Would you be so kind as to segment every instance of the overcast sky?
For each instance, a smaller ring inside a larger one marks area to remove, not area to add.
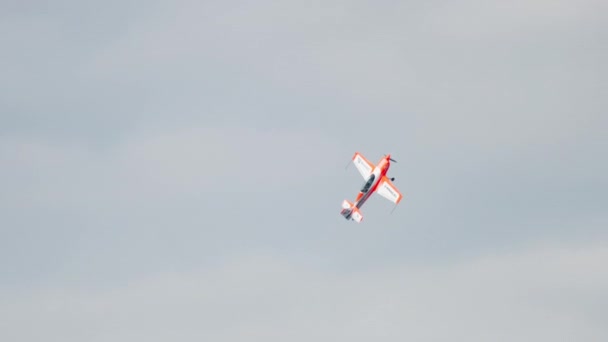
[[[601,0],[429,1],[109,1],[85,2],[62,0],[53,2],[0,0],[0,341],[373,341],[608,341],[608,69],[608,5]],[[342,199],[353,200],[364,181],[354,167],[344,168],[356,150],[375,163],[387,152],[398,161],[388,171],[405,198],[391,215],[392,203],[376,195],[362,208],[363,224],[349,222],[339,215]]]

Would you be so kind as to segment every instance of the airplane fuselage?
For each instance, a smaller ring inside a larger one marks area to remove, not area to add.
[[[359,192],[356,198],[354,205],[358,209],[362,207],[364,203],[368,200],[375,191],[382,177],[386,175],[390,166],[389,160],[385,157],[375,166],[367,180]],[[350,219],[352,214],[353,213],[348,212],[345,216],[346,219]]]
[[[354,205],[359,209],[375,191],[382,177],[386,175],[390,166],[390,162],[384,157],[377,165],[373,170],[368,179],[358,194]]]
[[[363,216],[360,210],[359,210],[374,193],[396,204],[400,202],[403,196],[392,182],[396,179],[387,177],[387,173],[390,167],[390,162],[396,162],[389,154],[384,156],[376,165],[368,160],[360,152],[355,152],[352,160],[365,182],[353,202],[344,199],[341,206],[342,208],[340,214],[348,220],[352,220],[358,223],[362,223]]]

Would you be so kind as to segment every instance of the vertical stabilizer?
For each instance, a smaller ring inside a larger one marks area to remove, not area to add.
[[[344,200],[342,204],[342,208],[341,215],[345,217],[345,219],[350,220],[352,220],[358,223],[360,223],[363,219],[363,217],[358,208],[355,207],[354,204],[347,200]]]

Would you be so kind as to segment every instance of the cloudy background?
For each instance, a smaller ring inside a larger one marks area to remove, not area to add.
[[[53,2],[0,0],[0,341],[336,341],[608,341],[608,95],[607,2],[591,0],[439,1],[157,1]],[[342,199],[352,199],[363,182],[355,168],[343,169],[356,150],[375,162],[388,152],[398,161],[389,171],[405,198],[391,215],[392,203],[377,197],[366,203],[362,225],[345,221],[339,214]]]

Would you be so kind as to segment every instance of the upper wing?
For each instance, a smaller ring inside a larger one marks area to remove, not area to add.
[[[400,202],[403,196],[399,191],[386,176],[383,176],[377,188],[377,193],[387,199],[396,204]]]
[[[352,159],[359,172],[364,179],[367,179],[371,173],[375,166],[374,164],[367,160],[364,156],[357,152],[356,152],[353,157]]]

